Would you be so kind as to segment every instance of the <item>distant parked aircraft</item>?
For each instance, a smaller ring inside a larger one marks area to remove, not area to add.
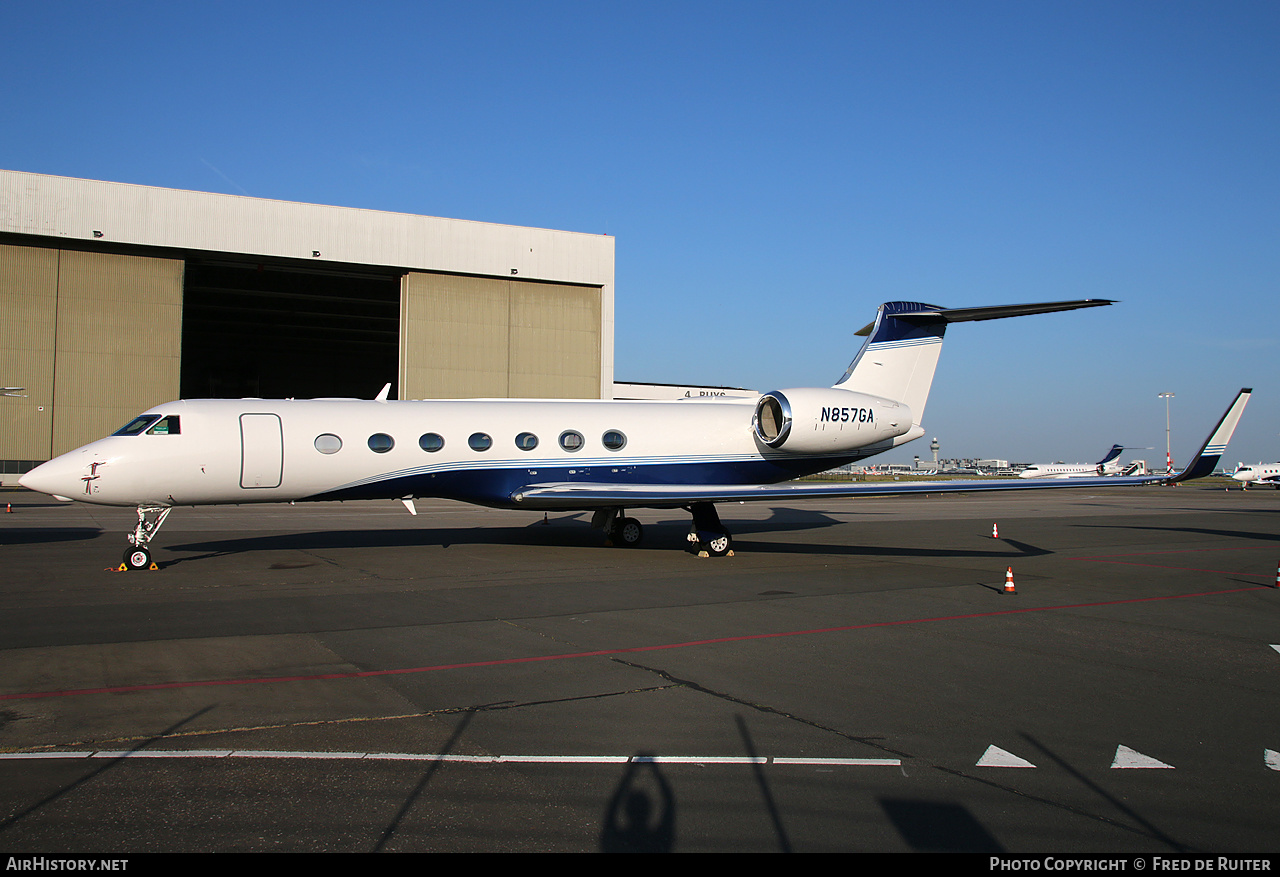
[[[1113,446],[1101,460],[1094,464],[1077,464],[1051,463],[1033,464],[1019,473],[1019,478],[1055,478],[1053,479],[1117,475],[1121,473],[1121,466],[1118,459],[1125,447],[1117,444]]]
[[[1267,485],[1280,490],[1280,463],[1266,464],[1260,463],[1253,465],[1238,464],[1237,468],[1231,477],[1243,483],[1243,487],[1247,489],[1249,483],[1256,483],[1262,485]]]

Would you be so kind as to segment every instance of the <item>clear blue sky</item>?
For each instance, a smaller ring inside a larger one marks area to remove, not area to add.
[[[0,92],[0,168],[614,235],[617,249],[616,377],[625,380],[726,384],[762,389],[830,384],[843,372],[879,302],[902,298],[952,307],[1089,297],[1120,300],[1111,308],[952,327],[924,422],[945,456],[982,455],[1025,461],[1093,461],[1113,442],[1159,448],[1126,456],[1163,457],[1165,410],[1156,394],[1172,390],[1174,459],[1183,462],[1241,385],[1257,392],[1225,460],[1280,460],[1280,60],[1280,3],[1269,2],[532,2],[516,3],[13,3],[3,9],[6,85]],[[929,455],[925,439],[884,460]]]

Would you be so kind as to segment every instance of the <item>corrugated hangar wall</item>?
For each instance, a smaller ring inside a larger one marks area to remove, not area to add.
[[[600,398],[601,296],[599,288],[492,278],[465,277],[413,272],[402,280],[400,362],[400,399],[491,397]]]
[[[44,460],[114,431],[134,413],[178,395],[182,311],[183,261],[80,251],[0,245],[0,285],[4,289],[5,317],[0,323],[0,375],[7,384],[20,378],[29,404],[7,406],[0,460]]]
[[[4,400],[4,430],[0,434],[0,460],[16,463],[42,461],[113,432],[139,411],[181,396],[184,301],[184,262],[179,260],[0,244],[0,286],[4,291],[5,320],[0,321],[0,382],[23,386],[26,399]],[[601,384],[602,298],[600,287],[409,271],[401,279],[398,399],[490,397],[599,398]],[[365,382],[372,397],[376,381],[393,376],[380,372]],[[218,326],[220,333],[235,332],[234,327]],[[194,395],[218,395],[203,389]]]
[[[396,382],[391,398],[530,397],[611,397],[613,381],[614,241],[601,235],[32,174],[0,169],[0,384],[25,388],[21,398],[0,397],[0,481],[115,430],[137,413],[176,398],[374,396],[386,381]]]

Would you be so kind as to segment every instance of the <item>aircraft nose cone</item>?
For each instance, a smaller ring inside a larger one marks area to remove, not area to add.
[[[59,497],[70,498],[79,490],[84,489],[78,472],[71,470],[63,459],[59,458],[42,464],[19,477],[20,485],[31,490]]]

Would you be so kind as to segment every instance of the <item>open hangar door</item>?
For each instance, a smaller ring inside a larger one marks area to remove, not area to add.
[[[393,384],[392,398],[396,398],[399,345],[401,273],[390,270],[384,273],[281,264],[188,259],[185,270],[183,300],[181,388],[182,398],[294,398],[339,397],[372,398],[388,381]]]

